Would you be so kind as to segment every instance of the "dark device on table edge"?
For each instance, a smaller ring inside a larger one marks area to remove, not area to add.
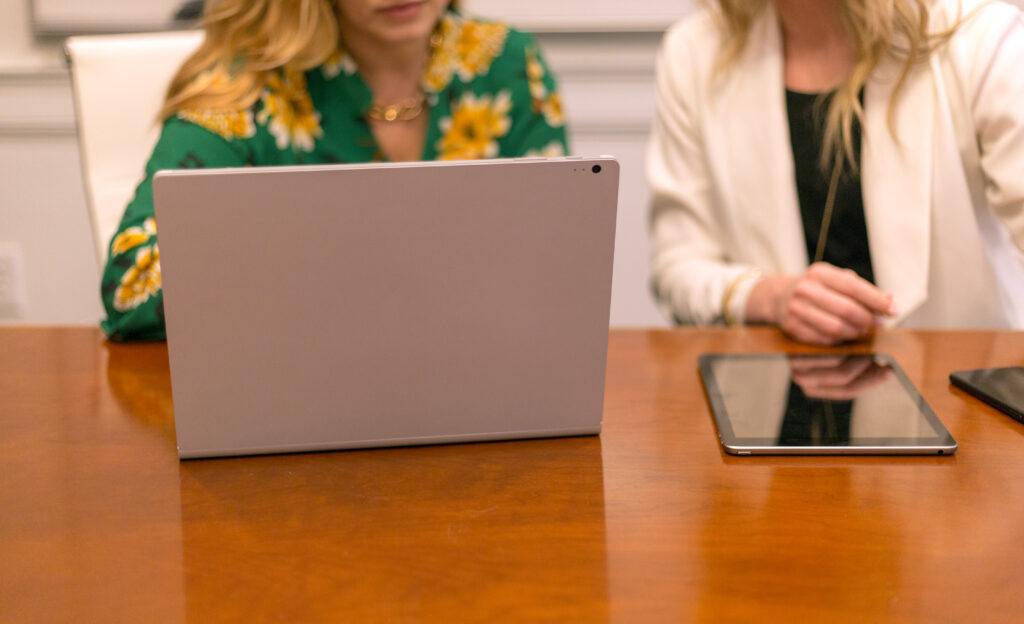
[[[698,365],[720,440],[725,451],[737,455],[822,455],[913,454],[950,455],[957,451],[957,443],[892,357],[884,354],[804,354],[762,353],[758,354],[705,354],[698,357]]]
[[[1017,366],[957,371],[950,374],[950,383],[1010,416],[1020,422],[1024,423],[1024,367]]]

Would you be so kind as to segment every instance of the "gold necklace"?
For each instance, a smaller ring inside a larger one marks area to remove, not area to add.
[[[842,162],[837,155],[837,161],[834,165],[826,200],[821,226],[820,228],[813,262],[819,262],[823,260],[824,253],[831,221],[833,214],[838,184],[842,167]]]
[[[416,95],[391,105],[384,105],[374,102],[365,113],[367,118],[376,121],[388,123],[410,121],[417,118],[423,113],[426,95],[423,91],[419,91]],[[431,35],[428,42],[429,50],[428,64],[432,61],[434,54],[443,42],[443,37],[440,32],[440,21]]]
[[[366,116],[370,119],[387,123],[395,122],[408,121],[415,119],[423,113],[426,96],[424,93],[420,92],[416,96],[405,99],[398,103],[390,105],[384,105],[377,103],[372,104],[370,108],[366,111]]]

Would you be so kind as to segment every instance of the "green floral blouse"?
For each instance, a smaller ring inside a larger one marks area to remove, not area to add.
[[[350,56],[340,49],[322,65],[306,72],[282,70],[269,79],[258,101],[248,110],[229,111],[187,110],[165,120],[159,140],[145,168],[145,173],[111,241],[101,284],[102,299],[108,316],[101,326],[111,339],[121,341],[165,338],[159,252],[153,206],[152,179],[158,170],[185,168],[368,162],[385,160],[364,117],[373,98]],[[422,80],[430,115],[422,160],[564,155],[567,150],[565,121],[554,79],[547,70],[533,37],[500,24],[475,20],[448,13],[439,24],[440,37]]]

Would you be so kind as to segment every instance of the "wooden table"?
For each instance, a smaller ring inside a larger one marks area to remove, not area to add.
[[[612,331],[603,433],[601,437],[191,461],[177,460],[165,344],[111,345],[90,328],[4,328],[0,330],[0,620],[5,622],[422,621],[689,622],[712,621],[881,622],[1010,622],[1024,619],[1024,426],[947,385],[952,369],[1024,363],[1024,332],[886,332],[852,350],[874,349],[894,354],[961,445],[954,457],[732,457],[721,453],[695,367],[697,354],[709,351],[807,351],[767,329]]]

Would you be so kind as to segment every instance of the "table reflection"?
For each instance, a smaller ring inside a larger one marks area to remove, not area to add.
[[[580,604],[569,596],[592,595],[585,620],[606,620],[607,573],[606,569],[602,463],[599,437],[578,438],[185,461],[180,469],[182,528],[188,620],[200,622],[242,586],[249,601],[238,606],[238,617],[269,613],[288,621],[329,621],[339,617],[338,605],[346,605],[344,618],[353,621],[429,620],[444,613],[462,613],[473,622],[496,619],[531,620],[531,613],[563,613],[565,621],[580,620]]]

